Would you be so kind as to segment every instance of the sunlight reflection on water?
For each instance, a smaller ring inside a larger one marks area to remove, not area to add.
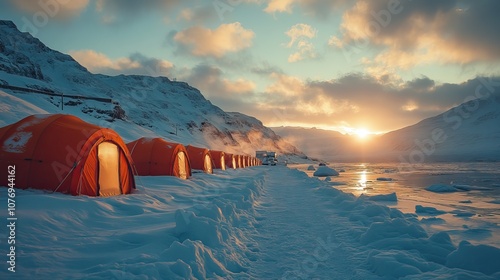
[[[357,189],[360,191],[365,191],[366,189],[367,175],[367,171],[365,170],[362,171],[357,173],[361,174],[360,175],[357,186]]]

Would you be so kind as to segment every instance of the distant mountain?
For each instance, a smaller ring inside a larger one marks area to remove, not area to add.
[[[411,126],[385,134],[378,139],[377,144],[381,152],[373,154],[376,156],[392,158],[396,157],[400,160],[415,163],[429,161],[500,161],[500,94],[497,90],[486,98],[471,100],[434,117],[429,118]]]
[[[462,104],[436,116],[423,120],[416,124],[375,137],[367,141],[357,141],[355,137],[327,130],[287,127],[277,127],[272,129],[277,133],[310,156],[328,161],[379,161],[413,163],[420,163],[440,161],[500,161],[500,94],[497,90],[485,98],[472,100],[467,103]]]
[[[275,150],[282,154],[294,154],[304,156],[298,149],[286,142],[255,118],[239,113],[227,113],[204,98],[200,91],[184,82],[172,81],[165,77],[155,77],[132,75],[109,76],[90,73],[70,56],[51,49],[29,34],[20,32],[13,22],[0,20],[0,85],[4,87],[0,93],[3,102],[0,106],[0,126],[14,122],[27,115],[40,112],[57,113],[71,113],[89,122],[114,128],[128,141],[144,136],[162,136],[172,141],[203,146],[233,152],[252,154],[259,149]],[[5,89],[5,86],[13,86],[53,93],[57,96],[50,96],[33,93],[27,93],[11,89]],[[112,103],[96,100],[60,98],[61,93],[86,97],[111,99]]]
[[[335,131],[314,128],[292,127],[285,127],[272,127],[273,132],[274,131],[284,139],[298,148],[310,157],[314,159],[327,160],[334,159],[335,155],[343,154],[346,149],[350,149],[350,141],[352,138]]]

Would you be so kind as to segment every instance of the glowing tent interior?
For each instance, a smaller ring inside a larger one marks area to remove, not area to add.
[[[141,138],[127,144],[127,146],[134,161],[134,164],[137,171],[137,175],[146,176],[162,176],[160,175],[175,176],[185,180],[191,176],[191,168],[187,150],[182,144],[176,143],[172,143],[160,138]]]
[[[237,166],[237,161],[235,155],[229,153],[225,153],[224,158],[225,158],[226,168],[230,168],[235,169],[239,166]]]
[[[24,189],[30,188],[61,192],[73,195],[108,196],[130,193],[135,186],[134,178],[131,166],[132,160],[126,146],[119,135],[111,129],[103,128],[86,122],[74,116],[59,114],[51,115],[33,115],[25,118],[16,123],[0,128],[0,166],[1,170],[7,170],[9,166],[15,166],[17,176],[14,186]],[[8,186],[7,176],[1,176],[0,185]]]
[[[219,169],[226,170],[225,153],[221,151],[210,150],[210,154],[211,154],[214,166],[213,167],[217,169]]]
[[[186,148],[188,154],[192,169],[201,170],[205,172],[205,173],[212,174],[213,172],[213,168],[212,159],[209,149],[197,147],[189,145]]]

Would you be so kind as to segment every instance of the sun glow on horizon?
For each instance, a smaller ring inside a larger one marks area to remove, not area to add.
[[[372,131],[363,127],[357,127],[359,128],[344,125],[340,126],[316,125],[312,127],[310,124],[302,123],[298,123],[292,122],[294,123],[268,123],[264,125],[271,127],[288,127],[310,129],[317,129],[338,132],[346,136],[357,138],[359,140],[364,141],[369,139],[375,136],[384,134],[387,131]]]
[[[370,132],[368,130],[364,129],[358,129],[354,131],[355,135],[359,138],[362,139],[366,139],[370,134]]]
[[[347,135],[349,135],[356,138],[361,141],[369,140],[370,136],[377,134],[373,132],[372,132],[367,129],[363,128],[345,128]]]

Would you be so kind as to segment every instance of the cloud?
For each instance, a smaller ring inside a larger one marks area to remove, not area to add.
[[[220,68],[215,67],[204,64],[200,64],[192,69],[188,75],[182,78],[190,83],[204,92],[209,98],[216,97],[224,97],[226,98],[231,97],[240,98],[242,94],[247,94],[253,92],[257,86],[254,83],[248,80],[241,78],[235,80],[231,80],[224,78],[225,74]]]
[[[287,47],[292,47],[299,39],[303,38],[307,38],[311,39],[315,37],[317,33],[317,30],[307,24],[299,23],[301,24],[296,24],[291,27],[285,34],[289,37],[290,37],[290,41],[287,45]]]
[[[52,18],[60,20],[66,20],[73,17],[78,15],[88,6],[89,0],[62,0],[44,1],[22,0],[8,0],[14,7],[23,12],[33,14],[38,13],[42,13]]]
[[[201,24],[217,18],[216,9],[212,6],[214,5],[207,5],[205,6],[201,6],[190,8],[186,8],[180,11],[179,16],[178,14],[177,20],[182,21],[184,21],[192,24],[193,23]]]
[[[328,43],[332,46],[343,48],[351,52],[361,52],[369,48],[375,47],[379,49],[378,54],[373,59],[374,64],[390,66],[395,69],[408,69],[416,65],[438,62],[444,64],[467,64],[479,62],[491,63],[500,61],[500,40],[496,27],[500,25],[500,19],[496,11],[500,10],[500,2],[495,0],[469,1],[450,0],[442,1],[412,1],[360,0],[350,9],[343,14],[340,36],[333,36]]]
[[[273,83],[268,86],[265,91],[269,95],[273,95],[281,97],[285,96],[289,96],[293,97],[301,94],[305,87],[304,82],[300,78],[292,76],[282,73],[273,73],[269,76],[274,80]]]
[[[262,62],[261,65],[257,66],[255,66],[250,69],[252,73],[265,77],[269,77],[274,73],[283,74],[283,70],[280,68],[276,66],[272,65],[267,62]]]
[[[310,26],[306,24],[301,23],[292,26],[285,34],[291,39],[287,45],[288,49],[296,45],[297,51],[291,54],[288,59],[288,62],[295,62],[309,58],[316,58],[317,54],[313,44],[308,40],[316,37],[317,30]]]
[[[270,0],[267,6],[264,10],[265,12],[269,13],[282,12],[286,12],[291,13],[292,11],[292,5],[297,1],[295,0]]]
[[[289,56],[288,61],[289,62],[291,63],[300,61],[306,59],[313,59],[318,57],[318,55],[312,43],[311,43],[307,41],[300,41],[297,45],[297,51]]]
[[[164,13],[171,10],[182,2],[181,0],[150,0],[146,1],[126,0],[96,0],[96,11],[100,13],[104,23],[108,23],[127,22],[146,12],[159,11]],[[63,0],[66,1],[70,0]]]
[[[115,59],[111,59],[104,54],[91,50],[80,50],[78,51],[71,51],[70,55],[77,61],[91,72],[96,73],[112,75],[125,74],[145,75],[152,76],[170,76],[172,70],[174,66],[171,62],[154,58],[150,58],[138,53],[130,55],[132,56]]]
[[[414,89],[418,91],[422,91],[432,89],[435,85],[435,81],[425,76],[421,77],[423,78],[417,78],[411,81],[408,81],[407,83],[407,87],[410,88]]]
[[[354,0],[269,0],[266,7],[265,7],[264,11],[268,13],[292,13],[294,8],[298,6],[303,12],[303,14],[324,19],[328,18],[335,10],[340,8],[353,1]]]
[[[222,24],[214,30],[200,26],[191,27],[175,34],[173,40],[180,45],[179,49],[186,49],[193,55],[203,57],[214,57],[218,58],[222,57],[227,53],[234,53],[250,47],[252,45],[252,41],[255,35],[253,31],[243,28],[239,22],[228,24]]]
[[[444,112],[450,108],[459,105],[475,94],[476,89],[481,83],[478,77],[460,84],[440,84],[425,76],[399,84],[386,83],[368,74],[351,73],[337,79],[323,81],[315,80],[304,80],[300,78],[282,73],[272,73],[269,77],[273,80],[262,93],[254,92],[249,94],[254,101],[246,106],[234,104],[244,112],[256,116],[266,124],[275,126],[296,124],[321,127],[361,127],[374,131],[380,132],[397,129]],[[499,81],[498,77],[493,81]]]

